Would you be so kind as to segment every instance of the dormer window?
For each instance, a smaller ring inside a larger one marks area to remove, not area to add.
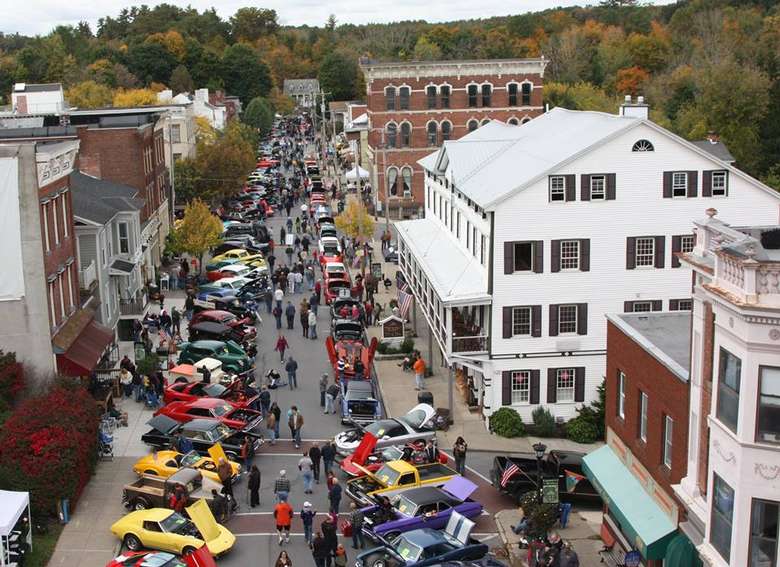
[[[642,139],[635,142],[632,148],[632,152],[654,152],[654,146],[650,141]]]

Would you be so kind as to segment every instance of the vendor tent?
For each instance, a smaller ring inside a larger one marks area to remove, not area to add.
[[[347,172],[345,176],[348,181],[352,180],[353,181],[357,179],[359,174],[361,179],[366,179],[370,176],[369,172],[357,165],[356,167]]]
[[[29,492],[17,492],[0,490],[0,566],[6,566],[13,562],[10,549],[14,543],[17,543],[20,536],[19,528],[20,520],[23,516],[27,516],[28,524],[25,535],[28,545],[32,545],[30,525]]]

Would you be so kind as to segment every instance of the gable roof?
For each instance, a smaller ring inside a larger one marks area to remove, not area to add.
[[[90,176],[75,170],[70,176],[70,183],[73,211],[74,216],[99,225],[103,225],[109,222],[117,213],[125,211],[137,211],[143,209],[144,201],[137,197],[138,192],[135,188]]]
[[[724,143],[720,141],[701,140],[690,142],[695,146],[704,151],[727,163],[731,163],[736,160]]]

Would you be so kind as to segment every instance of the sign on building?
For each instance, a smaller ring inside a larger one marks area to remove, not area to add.
[[[378,322],[382,329],[382,339],[403,339],[405,335],[404,321],[400,318],[392,315]]]

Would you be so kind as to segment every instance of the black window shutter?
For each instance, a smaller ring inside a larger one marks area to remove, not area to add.
[[[606,200],[616,200],[616,173],[608,173],[606,176]]]
[[[502,405],[511,405],[511,371],[502,371]]]
[[[681,266],[679,259],[675,254],[681,252],[681,236],[672,236],[672,247],[671,268],[677,268]]]
[[[577,305],[577,331],[579,335],[587,335],[588,325],[588,303],[581,303]]]
[[[502,325],[502,334],[503,338],[512,338],[512,306],[503,307],[502,312],[503,312]]]
[[[673,172],[663,172],[663,198],[672,198],[672,178]]]
[[[702,180],[702,197],[711,197],[712,193],[712,171],[703,171]]]
[[[532,333],[532,337],[541,337],[541,305],[535,305],[531,307],[531,317]]]
[[[570,175],[565,175],[565,201],[576,201],[576,176],[572,174]]]
[[[549,336],[558,336],[558,305],[549,305]]]
[[[575,367],[575,402],[583,402],[585,399],[585,367]]]
[[[586,272],[590,270],[590,239],[580,239],[580,271]]]
[[[551,272],[560,272],[560,254],[561,240],[551,240],[551,263],[550,268]]]
[[[504,242],[504,274],[512,274],[514,271],[514,242]]]
[[[549,403],[556,403],[557,399],[557,390],[556,369],[550,368],[547,372],[547,397],[546,401],[549,405]]]
[[[624,311],[625,313],[629,313],[633,312],[633,301],[625,301],[624,304]]]
[[[665,236],[656,236],[655,239],[655,268],[664,268],[665,262]]]
[[[662,309],[662,301],[660,300],[654,300],[651,302],[652,306],[652,311],[661,311]]]
[[[530,404],[539,404],[540,398],[540,372],[537,368],[537,370],[531,370],[530,385]]]
[[[669,304],[669,310],[672,311],[678,311],[679,309],[679,300],[677,299],[670,299]]]
[[[590,201],[590,175],[582,174],[581,177],[581,201]]]
[[[636,257],[635,259],[636,243],[636,237],[627,237],[626,256],[626,269],[635,269],[635,265]]]
[[[543,273],[544,255],[544,241],[534,241],[534,273]]]
[[[687,197],[697,197],[698,193],[698,171],[688,171],[687,180],[688,184],[687,187]]]

